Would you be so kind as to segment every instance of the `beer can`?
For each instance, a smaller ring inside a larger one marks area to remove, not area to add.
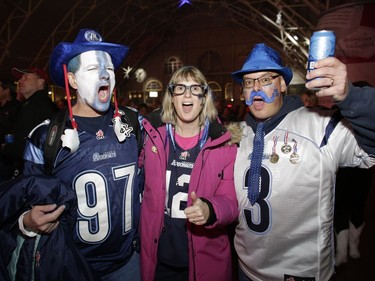
[[[334,32],[330,30],[323,30],[314,32],[310,40],[310,44],[308,56],[308,61],[307,70],[308,72],[314,69],[315,62],[321,59],[328,57],[333,57],[335,52],[336,37]],[[318,90],[320,89],[315,89]]]

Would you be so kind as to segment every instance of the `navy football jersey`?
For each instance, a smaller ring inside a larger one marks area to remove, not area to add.
[[[113,111],[109,110],[106,115],[92,118],[74,117],[79,127],[79,136],[80,144],[78,149],[74,154],[62,148],[57,156],[54,175],[70,186],[76,192],[78,205],[76,226],[74,234],[74,239],[77,246],[85,256],[93,268],[103,274],[113,271],[125,264],[134,251],[133,243],[139,219],[140,197],[138,185],[137,170],[138,151],[136,137],[132,134],[123,143],[119,143],[113,129],[112,124]],[[42,149],[34,145],[32,136],[25,153],[26,160],[42,165]],[[26,167],[33,167],[27,163],[25,169],[25,174],[36,172]]]
[[[170,140],[170,147],[166,177],[167,177],[167,192],[164,219],[164,227],[159,240],[158,251],[158,260],[165,264],[176,267],[188,267],[188,244],[186,224],[186,217],[184,210],[187,206],[189,185],[191,172],[193,168],[195,160],[199,152],[199,144],[188,150],[183,150],[176,142],[175,149],[173,149],[173,145]]]

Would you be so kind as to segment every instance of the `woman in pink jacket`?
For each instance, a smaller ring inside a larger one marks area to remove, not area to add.
[[[141,238],[141,268],[143,281],[200,281],[217,280],[227,281],[232,279],[231,250],[227,227],[238,218],[238,209],[234,186],[233,167],[237,149],[235,144],[231,143],[231,135],[217,120],[217,114],[208,85],[202,73],[195,67],[187,66],[179,69],[173,74],[164,97],[161,110],[154,111],[142,123],[146,132],[144,148],[140,160],[145,170],[145,180],[144,195],[141,208],[140,232]]]

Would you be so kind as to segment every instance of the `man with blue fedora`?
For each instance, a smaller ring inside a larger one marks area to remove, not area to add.
[[[126,108],[120,109],[110,103],[115,86],[115,69],[119,67],[128,53],[128,46],[104,42],[102,37],[97,31],[90,29],[81,29],[73,42],[61,42],[54,48],[50,62],[50,71],[53,81],[60,86],[68,86],[76,91],[77,99],[73,107],[70,103],[69,90],[67,90],[69,110],[64,123],[65,129],[61,137],[61,144],[57,151],[51,171],[52,177],[57,178],[75,192],[77,199],[77,218],[75,228],[71,234],[76,245],[88,262],[96,276],[103,280],[112,281],[123,280],[128,281],[140,280],[139,259],[137,251],[137,230],[139,218],[140,201],[137,172],[138,152],[137,138],[139,134],[138,113]],[[43,234],[48,235],[58,227],[60,214],[64,211],[64,206],[45,205],[43,206],[33,206],[20,220],[20,229],[27,235]],[[54,134],[46,133],[49,127],[48,122],[37,128],[29,138],[25,156],[26,160],[25,176],[47,174],[43,147],[55,141],[57,129]]]
[[[235,186],[240,209],[239,222],[236,228],[234,242],[239,261],[239,281],[258,280],[266,281],[291,280],[329,280],[334,273],[333,208],[335,174],[339,165],[367,168],[375,164],[375,124],[371,107],[375,104],[375,89],[367,87],[359,88],[353,86],[347,79],[346,66],[334,57],[319,60],[315,65],[315,69],[307,74],[306,88],[321,88],[316,94],[320,96],[332,96],[339,110],[323,110],[316,108],[304,108],[299,96],[286,96],[288,85],[292,79],[292,70],[283,64],[279,53],[265,44],[256,44],[241,69],[232,73],[234,79],[242,85],[242,93],[249,111],[243,124],[243,136],[238,149],[235,167]]]

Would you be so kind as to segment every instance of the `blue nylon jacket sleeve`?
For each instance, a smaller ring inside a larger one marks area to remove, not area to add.
[[[76,219],[76,212],[77,204],[75,192],[67,187],[58,179],[50,176],[21,176],[3,183],[0,186],[0,280],[10,280],[7,268],[10,263],[16,263],[16,272],[12,272],[13,276],[15,280],[24,281],[30,280],[33,273],[36,281],[65,280],[69,280],[96,281],[93,271],[89,266],[82,254],[76,247],[72,239],[71,233],[73,232]],[[41,235],[37,243],[35,238],[28,238],[23,242],[19,255],[16,255],[16,260],[10,260],[14,255],[14,251],[18,243],[19,230],[18,229],[18,216],[35,205],[53,204],[66,206],[65,210],[59,219],[60,224],[51,234],[45,235]],[[34,260],[33,250],[40,254],[40,264]]]
[[[353,131],[358,142],[362,149],[371,155],[375,156],[375,88],[371,87],[356,87],[350,84],[349,89],[349,93],[347,97],[341,102],[337,104],[343,117],[345,117],[351,124]]]

